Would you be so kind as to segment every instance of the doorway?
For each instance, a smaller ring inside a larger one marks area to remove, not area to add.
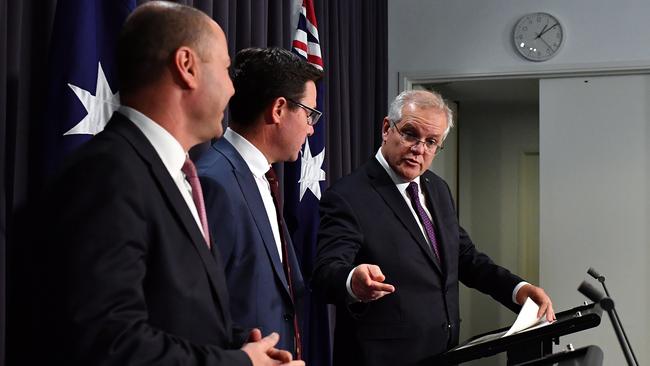
[[[539,79],[525,79],[472,80],[437,83],[416,84],[413,88],[433,90],[441,93],[455,108],[455,128],[446,141],[444,153],[435,159],[430,169],[447,181],[455,197],[460,223],[470,234],[478,250],[486,253],[497,263],[507,268],[533,283],[539,281]],[[511,324],[515,318],[514,314],[487,296],[461,286],[461,340]],[[486,365],[505,364],[505,355],[473,361],[470,365]]]

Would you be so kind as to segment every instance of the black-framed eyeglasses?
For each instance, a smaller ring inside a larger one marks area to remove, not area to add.
[[[318,121],[320,118],[322,114],[322,112],[315,109],[307,106],[301,103],[289,98],[284,98],[286,99],[290,102],[302,108],[307,111],[307,122],[310,126],[314,126]]]
[[[402,144],[407,146],[410,148],[416,147],[421,144],[423,145],[425,152],[430,153],[438,153],[444,149],[443,145],[438,143],[435,139],[428,139],[422,140],[418,137],[407,131],[402,131],[397,127],[396,122],[390,121],[391,126],[397,131],[400,136],[400,140]]]

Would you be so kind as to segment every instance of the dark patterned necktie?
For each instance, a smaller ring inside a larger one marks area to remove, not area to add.
[[[300,332],[298,324],[297,309],[295,305],[292,281],[292,269],[289,263],[289,258],[287,245],[284,233],[284,225],[282,212],[282,208],[279,191],[279,182],[276,174],[273,168],[270,168],[265,175],[269,183],[276,212],[283,256],[283,267],[289,288],[289,292],[293,303],[294,303],[294,315],[293,319],[294,331],[295,336],[294,340],[296,352],[296,360],[302,360],[302,352]]]
[[[440,257],[439,250],[434,230],[433,224],[431,220],[424,209],[420,201],[419,196],[419,190],[417,182],[411,182],[407,188],[407,192],[424,228],[427,236],[431,245],[436,258],[437,258],[440,263]]]
[[[196,207],[202,228],[205,241],[208,247],[210,247],[210,239],[206,213],[202,190],[195,166],[188,156],[185,161],[181,169],[190,185],[192,192],[192,198]]]

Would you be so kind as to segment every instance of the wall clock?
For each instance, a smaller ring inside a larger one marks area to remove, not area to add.
[[[540,12],[526,15],[520,18],[513,30],[513,35],[514,45],[521,56],[530,61],[545,61],[556,55],[562,46],[564,39],[564,29],[558,20],[553,16],[547,13]]]

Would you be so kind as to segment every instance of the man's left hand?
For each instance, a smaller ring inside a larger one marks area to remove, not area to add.
[[[539,318],[546,314],[546,319],[550,322],[555,321],[556,319],[551,300],[542,288],[538,287],[528,284],[526,284],[520,288],[517,292],[516,297],[517,304],[522,305],[528,296],[539,306],[539,310],[537,316]]]

